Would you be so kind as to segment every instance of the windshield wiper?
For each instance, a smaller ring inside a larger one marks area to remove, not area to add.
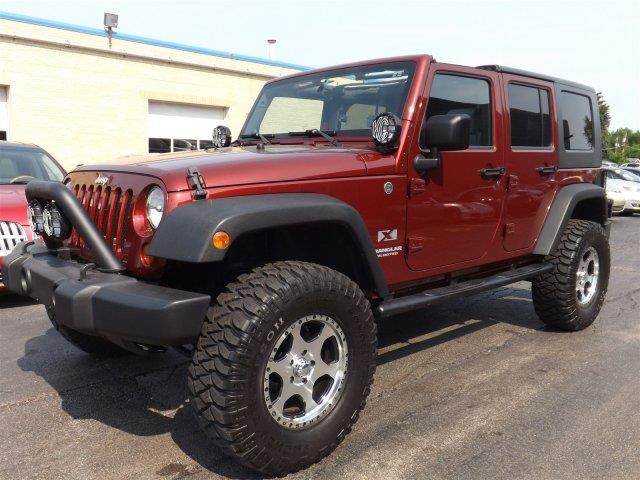
[[[317,129],[308,129],[308,130],[296,132],[289,132],[288,134],[291,136],[305,136],[310,137],[317,136],[321,136],[328,141],[333,145],[337,147],[341,147],[340,142],[335,138],[336,132],[334,131],[324,131]]]
[[[240,135],[240,138],[249,138],[260,139],[263,144],[271,144],[271,142],[267,139],[269,138],[273,138],[276,136],[273,134],[268,134],[264,135],[259,133],[260,132],[253,132],[255,133],[248,134],[244,134]]]

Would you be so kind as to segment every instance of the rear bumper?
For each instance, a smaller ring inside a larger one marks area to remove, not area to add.
[[[42,246],[32,245],[23,253],[25,244],[21,244],[4,259],[3,278],[5,285],[13,292],[28,296],[45,306],[55,326],[64,326],[87,334],[101,336],[117,343],[129,342],[158,346],[175,346],[193,342],[199,335],[210,301],[209,296],[164,287],[148,283],[118,273],[104,273],[90,269],[81,280],[82,264],[72,260],[62,259]]]

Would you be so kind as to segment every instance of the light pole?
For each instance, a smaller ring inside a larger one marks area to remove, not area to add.
[[[268,49],[268,57],[271,61],[275,59],[275,45],[277,40],[273,38],[269,38],[271,39],[267,39]]]

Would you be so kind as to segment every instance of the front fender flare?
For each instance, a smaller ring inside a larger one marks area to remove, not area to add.
[[[233,240],[247,233],[270,229],[276,227],[325,222],[336,223],[346,227],[358,246],[379,297],[386,297],[389,293],[387,285],[370,236],[364,222],[358,212],[348,204],[327,195],[307,193],[290,193],[241,196],[191,202],[176,208],[167,214],[160,224],[150,245],[149,252],[151,256],[172,260],[195,263],[206,263],[223,261],[228,250],[215,249],[212,245],[211,240],[214,233],[221,230],[227,232]]]

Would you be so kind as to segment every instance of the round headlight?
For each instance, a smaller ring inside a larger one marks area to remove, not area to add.
[[[376,116],[372,124],[372,136],[377,147],[384,152],[390,152],[397,148],[401,130],[401,123],[399,118],[392,113],[388,112],[384,112]]]
[[[32,200],[27,207],[27,216],[30,228],[34,234],[42,234],[44,231],[43,216],[43,212],[42,207],[38,201]]]
[[[157,228],[164,214],[165,198],[163,191],[158,187],[153,187],[149,192],[146,203],[146,215],[150,225],[153,229]]]
[[[44,208],[43,217],[44,233],[49,237],[58,240],[63,240],[69,237],[71,233],[71,226],[55,203],[51,202]]]

